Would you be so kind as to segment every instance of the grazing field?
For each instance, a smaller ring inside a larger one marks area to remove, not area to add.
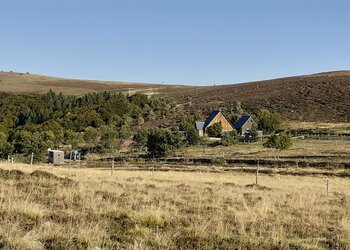
[[[326,249],[350,249],[350,183],[348,178],[329,177],[329,192],[327,196],[326,178],[319,176],[260,175],[260,186],[255,186],[255,175],[247,173],[171,172],[130,171],[118,170],[111,174],[110,170],[56,167],[46,166],[12,165],[0,162],[0,248],[11,249],[119,249],[145,249],[150,248],[173,249]]]
[[[343,161],[350,162],[350,140],[334,139],[335,140],[321,139],[293,139],[293,146],[289,149],[283,150],[279,153],[277,150],[263,147],[263,142],[253,143],[244,143],[238,144],[228,147],[221,146],[211,147],[192,147],[184,149],[184,155],[188,157],[222,156],[226,158],[249,159],[275,159],[279,157],[281,161],[288,159],[292,159],[297,162],[306,160],[311,161],[323,161],[327,159],[331,165],[338,162]]]

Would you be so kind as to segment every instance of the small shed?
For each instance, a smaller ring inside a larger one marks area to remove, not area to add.
[[[56,150],[48,150],[48,162],[51,163],[55,165],[59,165],[64,163],[64,151]]]

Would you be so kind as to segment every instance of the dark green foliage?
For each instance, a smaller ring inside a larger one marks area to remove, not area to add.
[[[239,120],[241,116],[239,114],[233,113],[230,115],[229,114],[229,119],[230,121],[233,125]]]
[[[208,128],[208,132],[207,130],[209,136],[212,137],[220,137],[222,132],[222,126],[221,122],[217,122],[219,123],[216,123]]]
[[[278,135],[275,135],[275,134],[270,137],[269,138],[265,144],[264,142],[264,146],[268,148],[274,148],[281,151],[281,150],[289,148],[292,146],[292,139],[291,135],[284,132],[283,132]]]
[[[136,141],[139,146],[143,147],[147,145],[148,136],[149,132],[147,129],[140,129],[134,136],[134,140]]]
[[[277,113],[272,113],[267,109],[262,109],[258,112],[257,116],[258,122],[258,128],[263,131],[269,133],[271,133],[279,129],[281,129],[280,128],[282,121],[281,116]]]
[[[91,127],[87,127],[84,132],[84,141],[87,143],[93,144],[97,142],[98,142],[100,135],[99,131],[98,130],[98,129]]]
[[[131,103],[134,104],[139,107],[142,108],[146,105],[148,105],[149,99],[148,101],[148,96],[147,96],[143,94],[138,93],[134,95],[133,95],[128,98]]]
[[[100,145],[102,146],[102,150],[106,152],[115,152],[120,149],[120,143],[121,141],[119,136],[118,133],[112,130],[110,130],[101,136],[101,141]]]
[[[12,145],[7,141],[7,137],[5,133],[1,132],[0,133],[0,157],[7,157],[14,149],[13,145]]]
[[[258,129],[256,125],[253,125],[248,135],[249,138],[247,138],[251,141],[257,141],[258,137]]]
[[[178,132],[176,131],[171,131],[167,129],[162,129],[156,128],[158,129],[151,129],[148,135],[147,145],[148,151],[151,156],[160,157],[167,156],[172,154],[176,152],[174,151],[184,145],[184,139],[182,135]]]
[[[84,146],[95,152],[103,150],[114,151],[119,147],[120,139],[130,138],[132,134],[132,126],[136,124],[142,125],[145,120],[151,120],[168,115],[176,105],[173,101],[157,98],[149,98],[141,93],[128,97],[120,93],[112,93],[108,92],[92,93],[79,97],[73,96],[65,96],[50,91],[44,95],[19,95],[0,93],[0,133],[4,133],[6,138],[1,137],[1,157],[5,157],[5,154],[18,153],[27,155],[33,152],[38,159],[45,155],[48,148],[58,148],[63,145],[71,145],[73,149]]]
[[[200,138],[198,133],[196,129],[193,127],[191,128],[186,131],[187,135],[187,140],[189,145],[196,145],[200,142]]]
[[[236,131],[234,130],[229,133],[230,134],[224,135],[221,139],[221,144],[224,146],[230,146],[238,143],[239,141],[239,139]]]
[[[200,139],[199,135],[195,127],[195,121],[200,119],[201,118],[199,114],[195,114],[194,116],[188,116],[182,115],[180,118],[179,127],[180,131],[185,131],[187,135],[187,141],[189,145],[196,145],[199,143]]]
[[[53,131],[43,131],[41,132],[37,131],[33,132],[28,130],[19,130],[15,132],[13,140],[13,144],[17,153],[22,153],[27,156],[33,153],[36,160],[41,160],[41,159],[47,151],[47,149],[53,147],[55,138]]]

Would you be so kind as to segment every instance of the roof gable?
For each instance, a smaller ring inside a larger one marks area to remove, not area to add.
[[[220,111],[218,110],[214,110],[210,115],[205,121],[204,124],[204,128],[206,128],[214,118],[218,115]]]
[[[234,126],[236,129],[240,129],[245,123],[251,119],[251,116],[249,115],[243,115],[235,124]]]
[[[231,126],[233,129],[234,127],[231,122],[224,113],[220,110],[214,110],[206,120],[205,120],[203,128],[205,129],[217,115],[221,113],[222,115],[227,121]]]

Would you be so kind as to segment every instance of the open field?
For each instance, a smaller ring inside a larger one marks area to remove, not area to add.
[[[291,159],[295,161],[295,162],[308,160],[314,162],[328,160],[330,164],[339,162],[348,161],[350,162],[350,140],[334,139],[335,140],[319,139],[293,139],[293,146],[289,149],[278,152],[277,150],[263,147],[263,142],[253,143],[244,143],[238,144],[228,147],[221,146],[211,147],[192,147],[184,149],[184,155],[188,157],[222,156],[226,158],[243,159],[275,159],[279,157],[282,160]]]
[[[350,183],[348,178],[329,177],[329,195],[326,191],[326,178],[319,176],[260,175],[260,187],[254,186],[255,176],[247,173],[169,172],[155,172],[152,176],[150,171],[115,171],[112,176],[110,171],[95,169],[84,169],[43,166],[13,165],[0,162],[0,247],[7,249],[98,249],[102,248],[145,249],[150,248],[173,249],[306,249],[350,249]]]
[[[293,139],[293,147],[280,151],[273,149],[264,147],[262,141],[253,143],[241,143],[230,146],[226,146],[206,144],[182,148],[177,151],[174,156],[165,157],[160,159],[144,158],[145,152],[141,152],[136,151],[132,153],[126,151],[113,155],[109,154],[103,161],[96,161],[99,157],[93,154],[86,157],[91,161],[86,163],[88,167],[105,167],[111,165],[110,161],[113,157],[118,164],[122,164],[126,162],[135,167],[140,169],[154,166],[165,171],[169,169],[191,171],[197,167],[203,168],[203,166],[212,167],[212,171],[237,171],[236,167],[243,167],[254,168],[258,163],[271,171],[275,171],[275,168],[291,168],[297,167],[305,168],[312,167],[325,170],[330,169],[339,169],[348,171],[350,168],[350,142],[349,138],[343,139],[339,137],[328,139]],[[216,167],[220,164],[220,168]]]

